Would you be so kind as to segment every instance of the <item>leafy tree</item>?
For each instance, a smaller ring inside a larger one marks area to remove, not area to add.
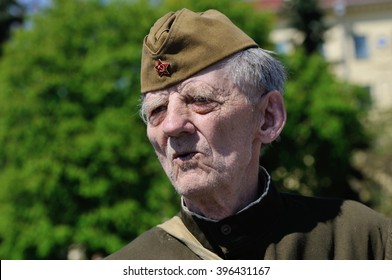
[[[365,174],[365,180],[358,182],[354,181],[356,188],[360,191],[361,199],[367,201],[371,201],[374,208],[388,216],[392,216],[392,153],[391,155],[392,147],[392,129],[390,125],[392,118],[392,109],[387,109],[374,108],[370,112],[365,124],[368,131],[373,135],[374,139],[371,144],[369,150],[359,152],[355,155],[353,163]]]
[[[102,1],[54,1],[53,6],[32,18],[32,27],[20,30],[6,47],[0,70],[0,216],[0,258],[20,259],[25,258],[65,258],[68,245],[81,244],[85,246],[89,255],[95,252],[112,252],[147,228],[175,211],[169,202],[161,205],[160,201],[176,199],[160,169],[146,138],[144,126],[138,116],[140,45],[153,20],[159,16],[158,11],[142,3],[111,2],[106,4]]]
[[[291,0],[286,2],[283,10],[286,17],[288,21],[288,25],[296,29],[302,33],[304,37],[302,45],[308,54],[311,54],[320,50],[320,48],[324,42],[324,35],[328,28],[328,26],[324,23],[323,19],[325,14],[324,10],[319,6],[319,0]]]
[[[178,210],[178,199],[162,170],[145,135],[145,127],[138,115],[140,58],[142,41],[154,21],[176,5],[194,9],[193,2],[155,5],[150,5],[144,1],[57,1],[31,18],[31,26],[18,31],[6,45],[3,59],[0,64],[0,217],[0,257],[15,259],[63,259],[67,257],[68,247],[74,244],[85,247],[88,259],[97,252],[105,255],[119,248],[145,230],[171,216]],[[258,34],[260,42],[266,42],[268,20],[239,1],[224,1],[226,12],[231,3],[249,14],[244,15],[238,10],[233,11],[234,16],[243,22],[246,16],[253,19],[247,30],[252,34]],[[210,5],[205,0],[196,5]]]
[[[297,47],[297,52],[287,57],[286,64],[290,71],[291,80],[288,82],[286,99],[289,115],[287,126],[282,137],[283,149],[280,162],[284,164],[285,168],[276,163],[274,158],[270,159],[277,168],[274,174],[283,185],[292,190],[307,194],[337,196],[360,200],[385,213],[390,209],[385,202],[386,196],[381,194],[383,188],[373,174],[378,173],[371,167],[364,168],[363,162],[358,161],[359,155],[369,155],[369,151],[376,136],[373,129],[369,129],[368,120],[368,114],[371,107],[371,99],[366,90],[360,87],[343,83],[333,76],[327,64],[318,53],[324,41],[324,34],[329,27],[325,24],[324,19],[325,12],[319,5],[320,1],[292,0],[285,3],[284,14],[288,19],[288,25],[300,31],[304,37],[302,44]],[[290,173],[290,177],[285,176]]]
[[[352,179],[362,180],[363,175],[353,164],[353,156],[356,151],[368,148],[371,139],[365,128],[363,121],[371,104],[370,98],[367,92],[362,88],[340,82],[332,73],[327,63],[317,54],[309,56],[299,49],[296,53],[285,58],[284,62],[288,69],[290,77],[286,87],[285,100],[288,114],[286,126],[279,142],[270,146],[264,156],[265,164],[272,168],[275,181],[286,190],[309,195],[332,196],[348,198],[359,200],[360,198],[357,192],[350,183]]]
[[[2,48],[1,46],[4,42],[8,40],[11,34],[12,28],[18,25],[22,24],[24,19],[25,9],[22,5],[15,0],[2,0],[0,3],[0,56],[2,52]]]

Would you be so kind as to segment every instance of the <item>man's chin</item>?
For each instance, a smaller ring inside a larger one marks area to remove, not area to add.
[[[186,198],[190,200],[201,197],[205,197],[206,193],[208,193],[209,189],[209,187],[198,184],[192,183],[194,184],[186,185],[185,184],[178,186],[178,184],[175,188],[175,189],[179,195]]]
[[[204,176],[206,175],[202,170],[198,169],[190,169],[186,171],[180,171],[172,182],[173,185],[178,193],[185,196],[196,193],[200,192],[204,192],[208,189],[210,184],[207,183],[207,178]]]

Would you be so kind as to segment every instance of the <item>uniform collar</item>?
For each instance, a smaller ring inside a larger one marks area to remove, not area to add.
[[[269,174],[264,167],[260,166],[259,169],[259,181],[264,183],[259,184],[261,185],[258,187],[263,189],[262,193],[257,199],[246,206],[240,210],[234,215],[236,215],[244,211],[257,204],[267,195],[270,188],[271,178]],[[189,215],[191,215],[198,218],[198,219],[205,220],[211,222],[219,222],[218,220],[212,219],[198,214],[188,209],[186,205],[183,197],[181,197],[181,203],[182,211],[186,212]]]
[[[260,188],[264,189],[262,195],[256,200],[238,212],[234,215],[218,221],[205,218],[192,212],[183,206],[181,212],[181,217],[187,227],[199,241],[205,247],[215,252],[224,258],[246,258],[240,255],[251,256],[251,251],[255,245],[255,240],[260,240],[269,233],[281,211],[281,202],[279,194],[271,184],[270,177],[267,171],[261,167],[259,175]]]

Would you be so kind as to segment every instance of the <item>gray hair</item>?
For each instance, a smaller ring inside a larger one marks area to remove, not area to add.
[[[286,79],[286,71],[282,64],[276,59],[271,56],[272,52],[259,48],[251,48],[241,51],[225,59],[218,63],[218,66],[222,67],[230,81],[242,92],[244,93],[247,99],[250,104],[256,105],[264,94],[270,91],[276,90],[283,94],[283,90]],[[140,108],[139,112],[141,117],[145,123],[147,122],[143,106],[144,95],[142,95],[140,101]]]
[[[284,86],[286,79],[286,72],[284,66],[276,59],[271,56],[272,52],[264,50],[260,48],[250,48],[237,53],[222,61],[223,67],[227,72],[228,77],[239,90],[244,93],[251,104],[257,104],[260,99],[265,93],[276,90],[283,94]]]

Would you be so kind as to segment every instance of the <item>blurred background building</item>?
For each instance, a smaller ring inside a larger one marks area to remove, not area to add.
[[[326,23],[330,27],[325,37],[325,43],[321,51],[327,60],[333,65],[336,75],[348,81],[368,88],[374,102],[374,107],[378,109],[387,109],[392,107],[392,0],[319,0],[321,5],[326,11]],[[271,35],[271,39],[276,46],[276,52],[287,53],[293,49],[294,44],[302,40],[300,33],[289,27],[285,18],[281,12],[285,3],[291,0],[256,0],[257,7],[261,9],[268,9],[277,13],[278,21]]]

